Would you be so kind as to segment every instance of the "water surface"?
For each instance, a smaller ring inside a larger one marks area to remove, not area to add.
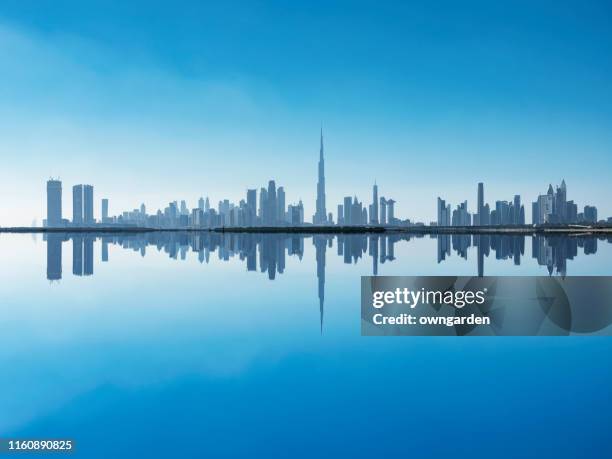
[[[0,235],[0,318],[0,436],[75,438],[79,457],[321,457],[409,455],[415,457],[462,455],[489,457],[557,456],[561,457],[610,456],[609,425],[612,420],[609,388],[612,384],[611,337],[508,338],[368,338],[360,336],[360,275],[612,275],[612,245],[608,239],[588,237],[457,236],[423,237],[368,235],[193,234],[176,232],[140,235]]]

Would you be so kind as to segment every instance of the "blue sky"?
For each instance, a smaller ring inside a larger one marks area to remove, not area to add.
[[[0,10],[0,188],[0,225],[40,223],[45,213],[44,184],[49,175],[62,177],[67,218],[71,216],[68,188],[75,183],[93,183],[97,199],[108,196],[112,213],[137,207],[144,201],[151,210],[176,199],[187,199],[191,206],[201,194],[216,202],[225,196],[238,201],[248,188],[264,185],[270,177],[285,186],[289,202],[303,198],[308,216],[314,211],[320,123],[325,128],[328,210],[334,211],[343,196],[356,194],[369,203],[373,181],[377,179],[381,195],[395,198],[399,216],[428,222],[435,218],[435,197],[444,197],[454,206],[465,198],[473,211],[478,180],[485,181],[486,200],[509,199],[518,192],[526,203],[565,177],[570,200],[597,205],[601,217],[612,215],[612,187],[609,179],[612,162],[612,6],[607,2],[348,2],[120,2],[3,1]]]

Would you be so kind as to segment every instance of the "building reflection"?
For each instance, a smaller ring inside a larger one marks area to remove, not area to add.
[[[215,255],[221,261],[237,259],[245,263],[247,271],[265,273],[271,281],[285,272],[287,255],[303,260],[305,240],[311,238],[315,253],[317,288],[319,303],[321,333],[323,329],[327,249],[333,250],[334,239],[336,244],[336,253],[346,264],[357,264],[361,258],[371,257],[372,275],[379,275],[379,266],[396,260],[395,244],[426,236],[401,233],[381,234],[317,234],[313,235],[266,233],[170,232],[152,232],[139,234],[123,233],[99,235],[90,233],[49,233],[44,236],[47,246],[47,280],[58,281],[62,278],[62,247],[64,242],[71,241],[72,255],[72,271],[74,276],[91,276],[94,272],[94,247],[99,239],[102,262],[109,262],[109,247],[114,246],[146,256],[147,250],[155,250],[166,254],[170,259],[185,260],[190,252],[196,253],[199,262],[208,264]],[[532,258],[541,266],[545,267],[549,275],[557,274],[563,276],[567,274],[567,262],[582,253],[586,255],[596,254],[599,240],[593,236],[554,235],[550,236],[442,234],[430,236],[436,240],[438,264],[450,257],[453,250],[459,258],[467,260],[469,252],[475,248],[477,276],[485,276],[485,259],[494,255],[496,260],[509,260],[515,265],[520,265],[525,252],[525,241],[528,236],[531,240]],[[612,238],[599,238],[603,241],[612,242]]]

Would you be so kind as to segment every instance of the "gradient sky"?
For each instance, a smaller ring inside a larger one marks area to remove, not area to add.
[[[111,214],[146,204],[150,210],[184,198],[192,208],[200,195],[210,196],[212,204],[225,197],[238,201],[248,188],[259,188],[272,178],[286,189],[288,203],[303,198],[308,220],[314,211],[320,124],[325,130],[328,210],[334,211],[343,196],[356,194],[369,204],[372,184],[376,178],[382,195],[396,199],[397,215],[427,222],[435,219],[435,199],[440,195],[454,206],[465,198],[473,211],[478,181],[485,181],[485,200],[509,199],[518,192],[527,203],[565,177],[569,199],[598,206],[600,218],[612,215],[612,7],[609,2],[515,1],[366,2],[358,1],[260,2],[43,1],[3,0],[0,11],[0,225],[28,225],[45,217],[45,182],[51,175],[64,181],[64,217],[71,218],[70,187],[78,182],[94,184],[98,218],[100,197],[109,197]],[[530,222],[531,205],[525,207]]]

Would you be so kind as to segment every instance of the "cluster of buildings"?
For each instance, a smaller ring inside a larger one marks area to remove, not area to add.
[[[109,199],[101,199],[101,219],[94,219],[94,188],[90,185],[75,185],[72,189],[73,206],[71,221],[62,217],[62,182],[51,178],[47,183],[47,217],[43,225],[50,227],[86,227],[96,225],[165,228],[267,227],[288,226],[300,226],[305,224],[303,201],[287,205],[284,186],[277,186],[274,180],[269,181],[267,187],[247,190],[245,198],[236,204],[226,199],[219,201],[217,208],[212,207],[208,198],[199,198],[197,207],[190,209],[184,201],[173,201],[166,207],[148,215],[145,206],[113,216],[109,215]],[[420,226],[424,224],[396,218],[394,207],[396,201],[378,195],[378,187],[375,181],[372,190],[372,202],[367,206],[356,197],[347,196],[337,207],[336,223],[332,213],[326,211],[325,171],[323,134],[321,130],[316,203],[316,211],[312,218],[312,224],[322,226]],[[525,210],[519,194],[509,201],[497,200],[493,209],[484,201],[484,183],[478,183],[476,214],[469,213],[467,201],[463,201],[454,210],[442,197],[437,199],[437,220],[430,225],[438,226],[504,226],[525,224]],[[579,212],[576,203],[567,200],[567,188],[564,180],[554,192],[551,184],[546,195],[540,195],[532,205],[533,224],[597,223],[597,208],[586,205],[583,212]]]
[[[431,225],[444,226],[502,226],[525,225],[525,210],[522,204],[520,195],[515,195],[512,201],[496,201],[493,210],[484,200],[484,185],[481,181],[478,185],[477,198],[477,212],[473,215],[468,211],[467,200],[460,204],[451,213],[451,206],[438,196],[437,203],[437,221]],[[536,201],[532,203],[532,221],[533,225],[554,224],[589,224],[598,223],[596,207],[588,205],[584,207],[584,211],[579,213],[577,205],[572,201],[567,201],[567,189],[564,179],[561,185],[554,192],[551,184],[546,195],[540,195]]]
[[[367,208],[360,202],[356,196],[352,198],[348,196],[344,198],[343,203],[338,205],[337,210],[337,224],[341,226],[360,225],[360,226],[371,225],[410,225],[410,220],[402,221],[395,217],[394,205],[396,201],[392,199],[387,199],[383,197],[378,198],[378,187],[376,182],[373,187],[373,196],[372,203]]]
[[[438,197],[437,206],[437,222],[431,223],[440,226],[492,226],[525,225],[525,214],[524,207],[521,203],[520,195],[515,195],[512,201],[499,200],[495,202],[495,208],[492,210],[488,203],[484,203],[484,185],[481,181],[478,185],[477,198],[477,213],[472,215],[468,210],[468,205],[466,200],[451,212],[451,206],[446,204],[445,200]]]
[[[587,205],[584,208],[583,212],[578,212],[578,207],[573,200],[567,201],[567,188],[564,179],[560,185],[554,191],[551,183],[545,195],[539,195],[537,200],[532,203],[533,224],[561,224],[584,223],[598,223],[596,207]]]
[[[47,183],[47,218],[43,225],[50,227],[85,227],[99,224],[107,226],[140,226],[164,228],[185,228],[301,226],[305,224],[304,207],[301,198],[297,203],[287,204],[284,186],[277,186],[274,180],[269,181],[267,187],[247,190],[245,199],[236,204],[226,199],[219,201],[217,208],[213,208],[208,197],[199,199],[197,208],[189,209],[185,201],[172,201],[169,205],[153,214],[147,214],[145,204],[130,211],[126,211],[116,216],[109,216],[109,199],[101,199],[101,218],[96,221],[94,217],[94,191],[92,185],[77,185],[73,187],[73,217],[71,221],[62,217],[62,182],[51,178]],[[401,221],[394,216],[394,200],[378,196],[378,185],[373,185],[373,202],[367,208],[356,198],[347,197],[338,207],[337,220],[334,224],[333,214],[326,211],[324,152],[323,134],[321,130],[316,203],[316,211],[312,218],[312,224],[323,226],[336,224],[345,226],[356,225],[390,225],[409,224],[409,220]]]

